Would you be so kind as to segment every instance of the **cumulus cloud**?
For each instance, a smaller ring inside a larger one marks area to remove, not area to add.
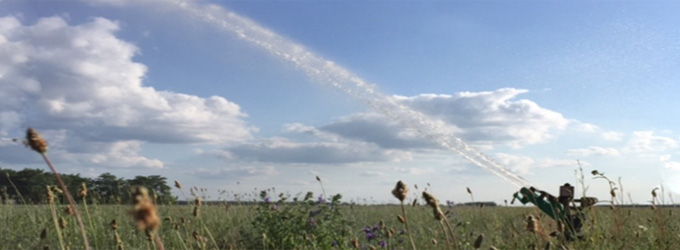
[[[152,167],[162,166],[157,160],[146,159],[136,154],[144,142],[161,143],[233,143],[248,140],[255,129],[247,126],[243,119],[247,116],[238,105],[218,96],[205,98],[184,94],[157,90],[142,83],[147,67],[132,60],[138,49],[131,43],[118,39],[114,33],[120,28],[117,22],[101,18],[95,18],[89,22],[77,25],[70,25],[60,17],[41,18],[33,25],[24,25],[14,16],[0,18],[0,111],[0,135],[17,134],[22,129],[29,126],[36,127],[45,132],[63,131],[70,136],[62,142],[67,144],[72,140],[80,140],[84,146],[91,142],[100,143],[94,147],[104,150],[106,156],[93,152],[89,157],[94,162],[114,161],[125,154],[129,157],[122,164]],[[65,146],[63,150],[73,149]]]
[[[567,150],[567,154],[575,156],[581,156],[585,157],[590,156],[619,156],[620,154],[619,150],[615,148],[605,147],[589,146],[591,147],[577,149],[573,149]]]
[[[407,97],[396,97],[401,102],[417,110],[456,126],[461,130],[455,135],[470,142],[492,142],[518,146],[534,144],[542,142],[553,137],[552,131],[565,129],[569,123],[561,114],[541,107],[534,102],[524,99],[515,99],[518,95],[528,92],[527,90],[510,88],[503,88],[495,91],[473,92],[462,92],[451,95],[422,94],[417,96]]]
[[[652,131],[634,131],[625,149],[629,151],[638,153],[651,152],[661,152],[671,148],[677,148],[679,143],[675,140],[670,138],[657,135]]]
[[[405,149],[434,148],[438,146],[434,143],[426,140],[422,138],[408,128],[404,128],[395,122],[390,120],[384,116],[376,114],[358,114],[342,118],[329,124],[320,127],[319,130],[338,135],[351,140],[358,140],[372,143],[386,149]]]
[[[470,143],[478,146],[493,145],[501,145],[520,146],[540,143],[554,137],[556,132],[566,129],[571,122],[558,113],[541,107],[534,102],[522,99],[516,100],[517,96],[528,91],[519,89],[505,88],[494,91],[482,92],[462,92],[451,95],[439,94],[423,94],[409,97],[401,96],[394,97],[397,101],[418,111],[445,122],[444,129],[450,133]],[[321,130],[334,133],[349,138],[358,139],[373,143],[385,148],[413,149],[420,148],[437,148],[435,144],[420,137],[416,131],[409,130],[381,115],[369,114],[361,114],[344,118],[330,124],[320,127]]]

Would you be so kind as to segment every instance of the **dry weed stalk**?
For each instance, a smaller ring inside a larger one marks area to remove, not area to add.
[[[404,182],[403,184],[402,180],[398,181],[395,187],[392,191],[393,196],[399,200],[401,205],[402,215],[401,217],[398,217],[400,222],[402,222],[404,225],[410,241],[411,243],[412,249],[416,250],[417,249],[414,241],[412,235],[412,233],[409,228],[404,202],[408,193],[408,188]]]
[[[56,169],[51,162],[47,154],[48,146],[47,142],[43,139],[37,131],[31,128],[27,128],[25,145],[29,147],[41,155],[48,166],[57,180],[75,214],[83,241],[84,249],[90,249],[86,231],[83,223],[81,215],[72,196],[64,183]]]

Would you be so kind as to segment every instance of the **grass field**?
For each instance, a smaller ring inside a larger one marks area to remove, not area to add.
[[[220,203],[202,204],[198,209],[195,203],[184,205],[158,205],[158,215],[163,221],[157,232],[166,249],[352,249],[412,249],[403,225],[398,218],[402,211],[400,205],[362,205],[340,204],[340,199],[300,199],[296,202],[273,201],[263,192],[261,203],[244,205]],[[433,215],[431,208],[426,205],[407,205],[405,209],[415,245],[419,249],[557,249],[680,249],[680,210],[672,208],[627,208],[593,207],[588,213],[581,240],[567,241],[559,234],[551,236],[557,229],[556,224],[533,207],[468,207],[464,206],[440,207],[453,228],[453,238],[448,237],[447,230]],[[82,241],[74,216],[66,213],[67,205],[0,205],[0,249],[61,249],[59,234],[63,236],[63,247],[70,249],[83,249]],[[154,244],[143,231],[138,230],[130,214],[131,205],[106,205],[88,204],[87,209],[82,203],[78,206],[82,214],[90,245],[97,249],[155,249]],[[527,230],[527,215],[537,216],[539,222],[536,231]],[[111,228],[115,219],[116,229]]]

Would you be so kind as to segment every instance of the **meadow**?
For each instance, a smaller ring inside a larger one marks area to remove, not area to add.
[[[596,206],[589,209],[581,238],[570,242],[564,238],[554,221],[532,206],[453,206],[441,205],[440,210],[446,218],[436,219],[430,206],[412,193],[407,196],[404,208],[405,218],[400,205],[363,205],[342,202],[340,194],[327,199],[321,195],[310,193],[293,197],[283,194],[274,194],[272,189],[246,195],[252,198],[247,202],[203,202],[200,197],[189,197],[194,201],[187,204],[160,204],[156,206],[158,217],[162,222],[155,232],[166,249],[412,249],[414,245],[418,249],[680,249],[679,209],[670,207],[640,208]],[[75,216],[67,204],[62,204],[56,199],[47,204],[27,205],[0,205],[0,249],[74,249],[84,249]],[[131,212],[135,208],[129,204],[98,204],[96,199],[80,199],[78,207],[82,214],[90,246],[96,249],[153,249],[158,247],[144,230],[140,230]],[[526,218],[530,215],[538,219],[536,225],[529,225]],[[412,246],[404,224],[404,219],[408,223],[413,241]],[[442,219],[451,223],[452,235],[444,225]]]
[[[444,205],[428,190],[422,192],[414,185],[415,192],[400,180],[390,191],[399,205],[370,205],[343,201],[342,194],[326,195],[321,178],[317,177],[322,194],[310,192],[294,195],[278,192],[273,188],[242,194],[221,190],[218,198],[207,202],[206,189],[195,187],[189,188],[188,196],[179,181],[174,185],[183,196],[184,204],[178,204],[177,199],[165,199],[162,194],[169,189],[163,177],[145,179],[161,181],[160,187],[144,187],[137,178],[127,181],[126,192],[108,196],[96,189],[90,190],[85,182],[81,183],[75,197],[69,189],[74,189],[73,183],[67,186],[47,155],[47,144],[35,130],[27,129],[26,144],[43,157],[59,185],[45,185],[38,200],[25,199],[7,171],[5,180],[14,192],[10,197],[8,186],[1,186],[0,219],[0,249],[267,249],[680,249],[680,218],[676,207],[658,204],[657,189],[652,190],[652,205],[641,207],[620,206],[625,202],[622,197],[617,204],[615,183],[595,169],[591,172],[594,177],[608,181],[611,188],[611,206],[596,206],[584,205],[576,214],[582,226],[577,233],[569,223],[557,223],[535,206],[457,206],[449,201]],[[554,212],[557,198],[539,190],[531,190],[538,195],[532,199],[550,200],[548,211]],[[225,194],[233,198],[229,200],[220,198]],[[45,176],[41,171],[31,171],[40,174],[34,177]],[[585,177],[581,168],[581,185]],[[472,191],[466,188],[472,199]]]

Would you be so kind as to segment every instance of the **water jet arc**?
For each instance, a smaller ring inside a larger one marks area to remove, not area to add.
[[[459,155],[470,162],[500,177],[506,181],[518,187],[529,186],[529,182],[494,161],[486,155],[470,146],[461,139],[450,134],[438,124],[439,121],[425,115],[397,102],[394,98],[381,93],[374,84],[370,84],[347,70],[310,52],[303,47],[265,28],[253,21],[215,5],[198,5],[193,2],[189,2],[177,0],[169,0],[186,14],[204,21],[225,31],[231,32],[241,39],[258,46],[270,53],[292,64],[297,68],[302,71],[314,81],[335,87],[367,104],[380,113],[393,119],[403,126],[413,129],[421,136]]]

